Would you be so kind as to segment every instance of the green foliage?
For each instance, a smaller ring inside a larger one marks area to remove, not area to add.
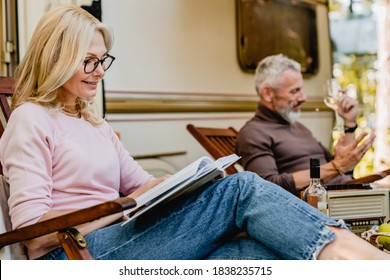
[[[335,52],[333,54],[333,75],[338,81],[343,88],[347,89],[348,94],[357,99],[359,103],[358,130],[357,128],[356,135],[365,131],[375,130],[375,104],[377,80],[376,79],[376,70],[375,65],[377,58],[377,54],[368,54],[364,55],[350,54],[348,55]],[[332,18],[339,18],[348,19],[356,17],[368,16],[372,15],[374,5],[377,0],[352,0],[348,1],[338,0],[329,0],[328,4],[329,12],[330,24],[332,24]],[[360,177],[372,173],[374,169],[373,165],[375,152],[374,147],[371,147],[364,157],[354,170],[354,177]]]
[[[375,64],[376,60],[376,55],[366,54],[368,55],[345,55],[335,54],[333,69],[335,77],[343,88],[347,89],[347,92],[358,100],[359,104],[358,128],[356,132],[356,135],[364,131],[369,131],[375,129],[374,125],[375,115],[375,107],[376,85],[377,85]],[[371,147],[362,160],[356,167],[353,175],[358,178],[372,173],[374,169],[374,147]]]

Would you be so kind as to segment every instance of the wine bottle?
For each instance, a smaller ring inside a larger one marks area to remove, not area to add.
[[[325,214],[328,215],[328,208],[327,193],[326,189],[322,186],[320,176],[320,162],[318,158],[310,158],[310,183],[304,192],[303,196],[303,200],[305,201]]]

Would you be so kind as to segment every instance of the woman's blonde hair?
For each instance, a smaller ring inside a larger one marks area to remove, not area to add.
[[[15,75],[18,79],[12,98],[12,110],[25,102],[34,102],[42,105],[60,110],[64,106],[61,102],[58,89],[72,77],[82,64],[87,54],[92,37],[95,31],[100,31],[103,36],[107,50],[111,50],[113,42],[113,35],[110,29],[82,8],[70,4],[58,6],[46,13],[38,23],[23,59],[15,71]],[[88,121],[94,125],[98,125],[102,122],[102,118],[96,114],[92,106],[93,100],[77,98],[76,102],[82,116]]]

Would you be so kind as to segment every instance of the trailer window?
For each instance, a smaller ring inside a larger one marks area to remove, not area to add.
[[[236,0],[238,58],[241,68],[245,71],[254,71],[259,61],[263,58],[269,55],[281,53],[301,63],[303,74],[315,74],[318,69],[318,57],[317,34],[316,13],[315,4],[306,3],[301,1],[279,0],[262,1],[256,0]]]

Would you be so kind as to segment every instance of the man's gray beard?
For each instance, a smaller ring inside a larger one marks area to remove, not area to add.
[[[281,110],[278,110],[278,112],[287,122],[292,123],[296,121],[300,118],[300,111],[296,112],[291,111],[291,108],[288,107]]]

